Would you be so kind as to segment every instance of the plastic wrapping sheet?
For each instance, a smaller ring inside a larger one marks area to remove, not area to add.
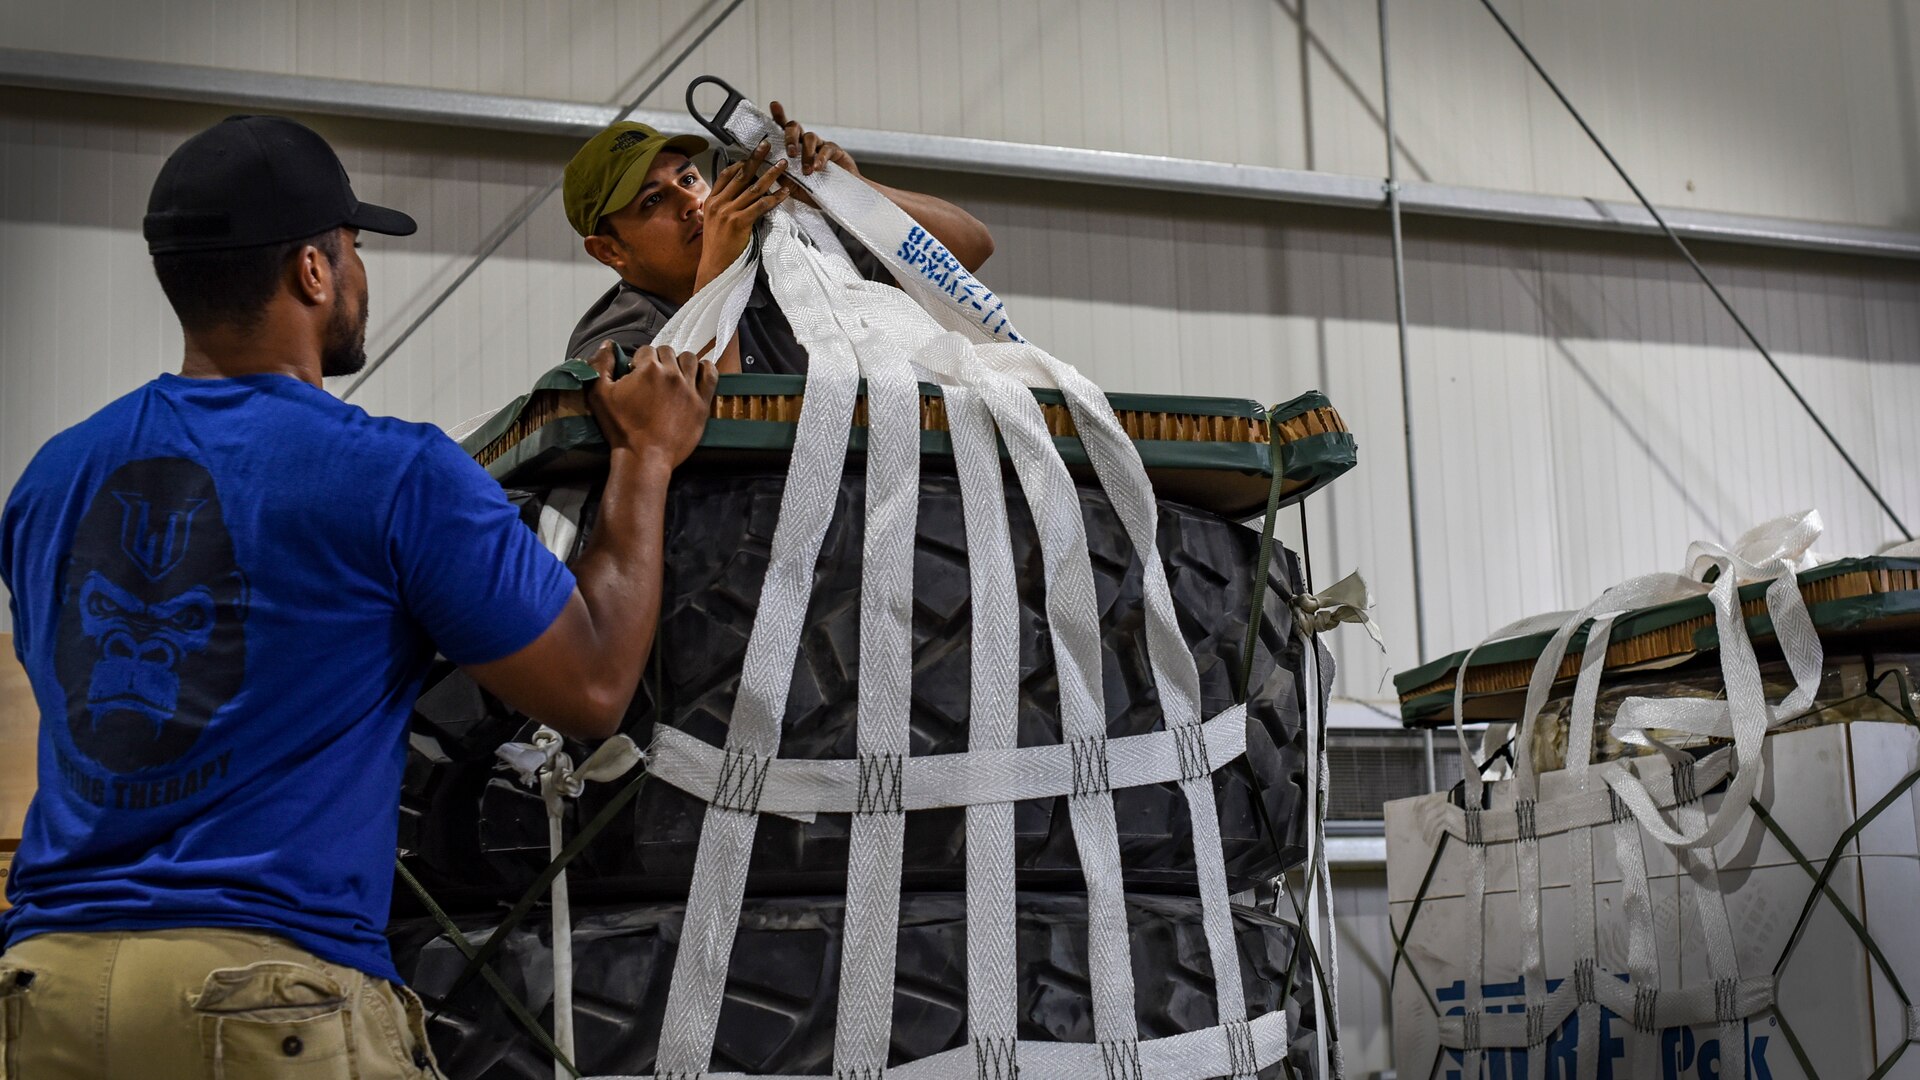
[[[1773,734],[1827,724],[1867,721],[1899,722],[1901,698],[1906,697],[1908,709],[1920,710],[1914,688],[1920,688],[1920,651],[1827,656],[1813,710],[1770,729]],[[1646,673],[1630,678],[1618,677],[1599,691],[1595,712],[1594,762],[1655,753],[1654,748],[1627,744],[1612,736],[1611,724],[1623,700],[1657,691],[1661,696],[1714,699],[1723,694],[1718,670],[1690,665],[1684,669]],[[1572,697],[1570,693],[1551,698],[1534,733],[1533,753],[1542,771],[1565,768]],[[1782,697],[1793,685],[1793,676],[1784,661],[1761,664],[1761,677],[1769,698]],[[1700,752],[1722,745],[1724,741],[1683,732],[1654,731],[1655,738],[1672,748]]]

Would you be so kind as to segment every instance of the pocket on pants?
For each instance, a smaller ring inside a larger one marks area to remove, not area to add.
[[[351,1017],[344,988],[329,973],[291,961],[265,961],[242,967],[211,971],[192,1006],[198,1017],[207,1075],[216,1080],[353,1080]]]
[[[0,959],[0,1080],[17,1080],[18,1074],[17,1062],[19,1038],[28,996],[38,978],[36,971]]]
[[[432,1051],[427,1032],[425,1008],[421,998],[406,985],[394,983],[393,988],[403,1007],[409,1056],[420,1076],[430,1078],[438,1075],[437,1066],[432,1057]]]

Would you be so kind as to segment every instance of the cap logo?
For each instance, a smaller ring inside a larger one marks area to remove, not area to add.
[[[621,133],[615,137],[611,144],[610,150],[617,153],[629,149],[646,141],[650,136],[637,131],[630,130]]]

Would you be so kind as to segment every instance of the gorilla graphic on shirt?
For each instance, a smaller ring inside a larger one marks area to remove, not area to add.
[[[76,749],[113,773],[125,774],[164,765],[189,751],[212,716],[236,694],[245,676],[248,587],[235,555],[211,475],[201,465],[180,457],[132,461],[114,471],[95,493],[75,533],[62,586],[62,605],[57,632],[57,671],[67,697],[67,723]]]

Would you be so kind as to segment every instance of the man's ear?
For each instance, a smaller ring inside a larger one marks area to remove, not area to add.
[[[331,301],[338,286],[338,276],[332,263],[325,251],[309,243],[298,250],[291,262],[292,284],[295,296],[303,302],[311,306],[323,305]]]
[[[583,245],[586,252],[596,260],[618,272],[623,272],[625,264],[625,256],[619,245],[610,237],[597,233],[584,238]]]

